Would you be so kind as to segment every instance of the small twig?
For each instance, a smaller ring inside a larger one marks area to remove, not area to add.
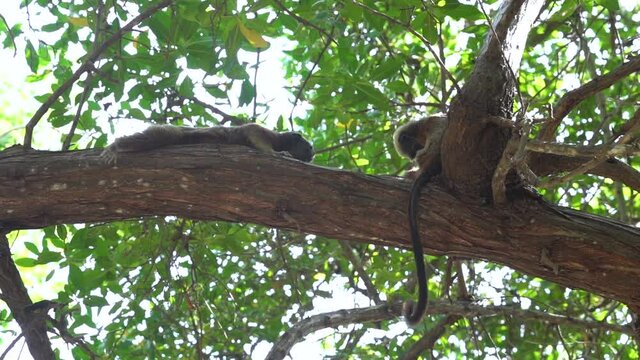
[[[634,138],[634,133],[640,126],[640,107],[634,114],[634,115],[629,123],[628,131],[621,136],[619,140],[615,142],[616,137],[611,137],[607,143],[603,146],[601,151],[595,154],[591,160],[570,171],[562,177],[555,177],[541,183],[540,186],[547,188],[554,187],[567,181],[578,175],[585,173],[597,166],[604,161],[616,155],[615,149],[620,146],[623,146]],[[636,148],[636,153],[640,153],[640,150]]]
[[[352,144],[365,142],[373,137],[373,135],[367,135],[367,136],[356,138],[334,145],[315,151],[315,154],[323,153],[335,150],[336,149],[346,146],[352,145]]]
[[[88,71],[93,67],[93,63],[99,59],[103,52],[118,41],[126,33],[130,31],[137,25],[158,11],[172,4],[175,0],[163,0],[145,10],[125,25],[111,37],[104,42],[89,55],[86,60],[72,75],[72,76],[56,89],[52,95],[41,105],[25,127],[24,148],[30,150],[32,143],[33,131],[35,127],[44,115],[57,100],[61,96],[72,87],[73,84],[79,79],[81,75]]]
[[[81,116],[84,103],[86,102],[90,92],[93,90],[90,84],[93,79],[93,75],[89,71],[85,83],[85,87],[82,93],[79,103],[78,102],[76,113],[73,120],[69,131],[63,143],[61,150],[65,151],[69,149],[71,144],[72,139],[78,124]]]
[[[432,55],[440,67],[442,71],[446,73],[447,77],[451,80],[453,85],[456,89],[459,95],[461,93],[461,89],[457,81],[453,76],[446,68],[444,63],[430,42],[421,34],[414,29],[409,25],[405,24],[386,14],[370,7],[356,0],[352,0],[352,3],[368,11],[373,14],[381,17],[387,20],[392,23],[402,27],[418,38],[425,46]]]
[[[49,320],[53,326],[58,332],[58,334],[66,343],[75,345],[81,348],[92,360],[100,358],[81,337],[74,336],[67,330],[66,325],[64,321],[58,321],[50,317]]]
[[[20,333],[7,347],[4,351],[0,356],[0,360],[4,360],[6,356],[9,352],[17,343],[23,336],[23,333]]]
[[[188,100],[194,103],[207,109],[215,114],[222,116],[223,120],[219,123],[223,125],[228,122],[236,126],[241,125],[247,123],[247,121],[243,119],[226,113],[214,106],[204,102],[194,97],[185,97],[181,95],[177,95],[183,99]]]
[[[580,54],[578,51],[567,63],[563,65],[561,69],[559,69],[553,77],[545,79],[546,84],[538,90],[529,98],[529,102],[531,103],[546,89],[557,83],[556,80],[558,80],[561,75],[565,74],[565,72],[574,61],[579,58]]]
[[[446,106],[449,94],[448,90],[446,86],[446,82],[447,76],[445,72],[441,69],[440,74],[440,80],[441,92],[442,98],[439,105],[440,111],[444,113],[447,111]],[[439,53],[440,58],[445,58],[444,50],[445,46],[444,45],[444,41],[442,35],[442,21],[438,25],[438,37],[437,41]]]
[[[494,204],[499,205],[507,204],[506,187],[505,183],[507,175],[512,168],[512,163],[513,155],[516,150],[516,145],[519,140],[516,136],[520,135],[514,135],[507,143],[500,160],[492,176],[492,191]]]
[[[299,22],[304,25],[312,28],[316,30],[329,39],[335,44],[337,45],[337,42],[333,39],[332,34],[327,33],[325,30],[305,19],[292,12],[292,11],[285,7],[283,3],[279,0],[273,0],[283,11],[293,18]],[[333,33],[333,28],[332,31]]]
[[[498,347],[492,337],[490,333],[486,328],[481,318],[477,318],[477,322],[479,323],[482,330],[494,348],[495,354],[498,358],[498,360],[502,360],[502,358],[499,354]]]
[[[257,79],[258,71],[260,63],[260,57],[261,49],[258,48],[257,51],[255,68],[254,75],[254,85],[253,83],[254,89],[253,110],[252,118],[252,122],[256,122],[257,112],[257,96],[258,92],[257,83]]]
[[[432,107],[439,108],[441,111],[442,105],[443,104],[439,103],[421,102],[416,102],[402,103],[392,100],[390,102],[393,106],[404,107],[412,107],[417,106]]]
[[[570,171],[566,174],[562,176],[558,177],[553,177],[539,183],[538,186],[546,188],[551,188],[558,185],[562,184],[570,180],[576,176],[583,174],[589,171],[608,158],[606,151],[604,154],[598,155],[591,160],[574,169]]]
[[[343,250],[343,252],[352,264],[358,275],[362,280],[367,290],[367,294],[373,301],[377,305],[382,304],[379,294],[373,283],[365,270],[359,257],[355,254],[353,249],[349,243],[345,241],[338,241]]]
[[[310,333],[327,328],[334,328],[351,324],[375,322],[393,319],[402,316],[402,302],[385,302],[379,305],[363,308],[345,309],[311,316],[303,319],[289,328],[275,343],[265,359],[272,360],[282,359],[288,354],[292,347]],[[563,325],[582,328],[616,332],[630,336],[637,340],[637,335],[633,326],[614,324],[602,321],[586,320],[569,316],[553,314],[538,310],[524,309],[510,305],[484,306],[473,304],[467,301],[461,301],[455,302],[443,301],[441,302],[432,302],[427,310],[427,314],[445,314],[449,316],[482,318],[482,317],[505,316],[515,317],[522,320],[537,321],[554,325]]]
[[[78,104],[76,114],[74,118],[69,131],[63,143],[62,148],[63,151],[68,150],[71,144],[72,139],[82,114],[82,109],[90,94],[93,89],[91,85],[93,80],[94,74],[92,70],[97,68],[91,63],[91,68],[87,70],[87,77],[85,80],[85,86]],[[105,22],[105,9],[104,2],[99,0],[97,3],[97,12],[92,50],[93,53],[99,46],[102,36],[102,27]]]
[[[558,102],[554,108],[554,113],[552,118],[543,127],[538,137],[539,140],[548,141],[554,138],[555,132],[561,122],[569,113],[572,110],[584,100],[592,95],[609,87],[623,78],[633,73],[640,71],[640,56],[639,56],[623,64],[614,70],[603,75],[595,78],[583,85],[566,93]]]
[[[317,57],[308,73],[305,77],[296,94],[289,117],[289,121],[291,130],[294,130],[293,117],[293,113],[302,94],[315,69],[324,55],[324,54],[330,45],[332,41],[332,37],[327,37],[327,39],[324,46]],[[335,27],[332,27],[332,34]]]
[[[462,266],[462,260],[455,260],[455,264],[457,276],[458,292],[458,299],[460,300],[467,301],[471,300],[471,296],[469,293],[464,275],[464,272]]]
[[[347,127],[345,127],[344,132],[344,136],[345,140],[344,143],[348,154],[354,166],[358,172],[361,172],[360,166],[358,165],[356,160],[352,154],[351,145],[351,143],[347,140],[348,138],[349,131]]]

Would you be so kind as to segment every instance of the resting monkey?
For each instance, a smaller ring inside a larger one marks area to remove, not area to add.
[[[105,148],[101,155],[106,163],[112,164],[116,162],[118,153],[143,151],[171,145],[180,145],[206,143],[223,144],[233,144],[247,146],[268,153],[285,155],[306,162],[311,161],[314,155],[313,145],[296,132],[285,132],[281,133],[270,130],[254,123],[233,127],[226,127],[218,126],[206,128],[194,128],[169,125],[153,125],[142,132],[116,139],[114,143]]]
[[[404,303],[403,314],[408,325],[413,326],[421,321],[426,311],[428,299],[428,292],[427,279],[422,246],[417,224],[417,212],[421,189],[434,176],[441,172],[441,141],[448,122],[446,115],[428,117],[402,125],[394,132],[394,143],[396,150],[399,154],[412,160],[419,168],[411,190],[408,213],[409,217],[409,223],[418,280],[419,296],[417,304],[411,301]]]

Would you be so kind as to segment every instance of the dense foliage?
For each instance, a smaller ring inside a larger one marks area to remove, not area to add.
[[[25,81],[40,92],[35,98],[42,104],[91,58],[97,61],[56,100],[35,128],[34,142],[51,148],[105,147],[117,127],[129,127],[133,120],[195,126],[225,125],[256,121],[276,129],[301,131],[318,149],[314,164],[374,174],[401,174],[409,164],[394,152],[391,136],[397,125],[425,114],[444,111],[457,92],[425,46],[427,40],[461,86],[470,73],[487,32],[497,4],[450,1],[289,1],[177,0],[155,12],[129,32],[121,28],[159,1],[120,2],[108,0],[24,0],[16,17],[1,13],[0,34],[6,52],[15,50],[33,72]],[[44,229],[35,241],[10,233],[10,240],[27,249],[15,261],[25,273],[44,268],[44,285],[59,290],[55,301],[68,304],[68,330],[86,345],[71,348],[75,358],[90,358],[94,353],[121,358],[259,358],[292,324],[313,313],[373,305],[376,301],[412,297],[412,254],[403,250],[363,244],[354,244],[246,224],[206,222],[166,217],[100,224],[64,225]],[[639,358],[630,335],[585,324],[600,321],[621,325],[633,320],[626,306],[588,293],[575,291],[486,262],[448,257],[430,257],[432,299],[505,306],[491,314],[455,318],[446,313],[430,316],[416,329],[407,329],[400,318],[379,323],[354,324],[294,348],[294,354],[321,352],[341,358],[397,358],[438,323],[446,324],[431,352],[434,356],[448,358]],[[548,118],[550,106],[570,89],[613,69],[640,51],[640,9],[614,0],[590,1],[548,1],[531,32],[518,79],[529,119]],[[634,112],[640,97],[640,78],[636,73],[580,104],[563,123],[558,141],[589,146],[604,143]],[[555,203],[636,224],[640,215],[640,198],[628,186],[606,179],[583,175],[555,187],[541,188],[547,198]],[[281,61],[288,99],[273,99],[272,77],[261,66],[266,61]],[[550,323],[532,311],[585,320],[584,324]],[[5,85],[0,96],[3,114],[8,111],[11,92]],[[25,124],[36,108],[11,117],[17,125]],[[4,349],[17,335],[6,329],[0,343]],[[42,139],[47,128],[53,128],[60,139]],[[640,169],[640,159],[629,157],[628,164]],[[10,315],[3,310],[3,327],[9,326]],[[364,283],[371,282],[379,295],[367,290]],[[40,300],[37,289],[30,290],[33,300]],[[12,145],[6,136],[1,145]]]

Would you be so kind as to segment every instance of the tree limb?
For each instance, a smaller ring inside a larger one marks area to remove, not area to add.
[[[570,145],[534,140],[529,140],[527,144],[527,150],[537,153],[529,157],[532,166],[542,166],[548,168],[554,164],[554,160],[564,159],[564,167],[558,167],[551,171],[546,171],[545,174],[549,174],[570,171],[561,177],[554,178],[544,184],[545,187],[550,187],[567,181],[578,174],[587,173],[603,176],[619,181],[636,190],[640,191],[640,173],[628,165],[613,157],[626,157],[640,154],[637,144],[626,145],[637,137],[636,133],[640,125],[640,109],[638,109],[627,123],[603,145],[595,146],[588,146]]]
[[[320,167],[236,146],[197,145],[165,148],[140,153],[120,154],[117,167],[106,167],[99,158],[99,150],[69,152],[11,151],[0,153],[0,223],[6,228],[38,228],[59,223],[81,223],[173,215],[184,218],[248,222],[346,240],[409,248],[411,243],[406,224],[406,209],[411,181],[389,177],[371,176]],[[589,214],[554,207],[526,194],[510,194],[512,201],[508,207],[496,208],[451,195],[437,181],[428,185],[421,202],[420,221],[425,253],[438,255],[447,254],[492,261],[573,288],[579,288],[621,301],[635,309],[640,307],[640,233],[639,229]]]
[[[488,33],[483,47],[478,55],[473,71],[467,80],[461,94],[453,101],[448,114],[449,124],[442,141],[442,165],[444,177],[456,192],[466,193],[475,198],[493,198],[492,186],[495,170],[512,135],[508,129],[482,120],[491,116],[512,119],[513,98],[516,93],[516,80],[509,70],[517,74],[525,47],[528,33],[544,2],[540,0],[504,0],[493,22],[494,29]],[[500,185],[496,180],[496,188]]]
[[[25,307],[32,304],[30,297],[12,258],[8,240],[4,231],[0,235],[0,297],[8,306],[13,316],[18,323],[21,329],[30,352],[34,359],[38,360],[45,359],[56,359],[48,337],[47,330],[46,317],[38,314],[29,314],[25,311]]]
[[[412,360],[416,359],[426,350],[432,351],[434,346],[438,339],[442,337],[442,336],[449,326],[459,320],[462,317],[455,315],[449,315],[430,326],[429,331],[420,338],[417,342],[412,345],[402,358],[404,360]]]
[[[592,157],[572,156],[565,156],[553,154],[536,154],[533,161],[530,164],[532,170],[539,176],[545,176],[563,172],[580,167],[581,165],[590,161]],[[591,174],[608,178],[622,183],[637,191],[640,191],[640,173],[630,165],[616,159],[610,159],[599,164],[587,172]]]
[[[534,152],[574,157],[593,157],[604,152],[610,157],[619,157],[636,156],[640,155],[640,148],[635,145],[627,145],[621,144],[610,146],[603,145],[595,146],[586,146],[534,140],[529,140],[527,144],[527,150]]]
[[[604,75],[597,77],[583,85],[565,94],[554,107],[552,117],[549,122],[545,124],[541,130],[539,137],[540,140],[547,141],[554,139],[556,131],[561,122],[569,113],[572,110],[584,100],[589,97],[611,86],[625,77],[633,73],[640,71],[640,56],[639,56],[623,64],[614,70]]]
[[[445,327],[463,317],[478,317],[509,316],[522,320],[543,322],[549,324],[571,326],[587,329],[596,329],[619,332],[635,337],[634,328],[629,325],[620,325],[597,321],[577,319],[571,317],[546,313],[541,311],[520,309],[517,305],[501,306],[483,306],[465,302],[456,302],[452,303],[444,301],[431,303],[427,310],[428,315],[446,315],[445,319],[437,324],[421,341],[425,340],[423,346],[435,343],[445,329]],[[326,328],[335,328],[346,325],[391,320],[402,315],[402,302],[386,302],[382,304],[364,308],[345,309],[327,313],[315,315],[303,319],[288,329],[273,346],[266,359],[271,360],[284,359],[295,344],[301,341],[310,333]],[[413,359],[417,353],[410,352],[404,355],[406,359]]]

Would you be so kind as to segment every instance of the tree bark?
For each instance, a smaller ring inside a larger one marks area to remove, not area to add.
[[[39,360],[56,359],[47,333],[48,328],[46,322],[47,313],[29,313],[25,311],[26,306],[33,304],[12,258],[8,241],[5,233],[0,233],[0,298],[6,303],[15,319],[18,323],[21,329],[30,353],[33,358]]]
[[[448,113],[449,124],[442,141],[442,159],[443,173],[450,188],[466,193],[473,198],[491,198],[491,179],[505,147],[510,137],[510,130],[483,121],[488,115],[511,119],[513,111],[513,100],[516,93],[517,74],[526,44],[527,35],[545,1],[539,0],[508,0],[503,2],[493,22],[484,45],[478,56],[473,72],[466,81],[461,93],[455,98]]]
[[[165,148],[147,152],[120,155],[117,167],[107,167],[100,161],[97,150],[69,152],[11,151],[0,154],[0,223],[6,228],[39,228],[53,224],[95,222],[173,215],[189,218],[252,223],[341,239],[404,248],[411,248],[406,212],[411,182],[390,176],[370,176],[326,168],[261,153],[237,146],[198,145]],[[438,180],[424,189],[419,217],[425,253],[437,255],[443,254],[488,260],[573,288],[579,288],[621,301],[637,310],[640,303],[640,230],[614,221],[550,205],[533,196],[515,194],[510,206],[501,208],[465,201],[465,194],[451,195]]]

